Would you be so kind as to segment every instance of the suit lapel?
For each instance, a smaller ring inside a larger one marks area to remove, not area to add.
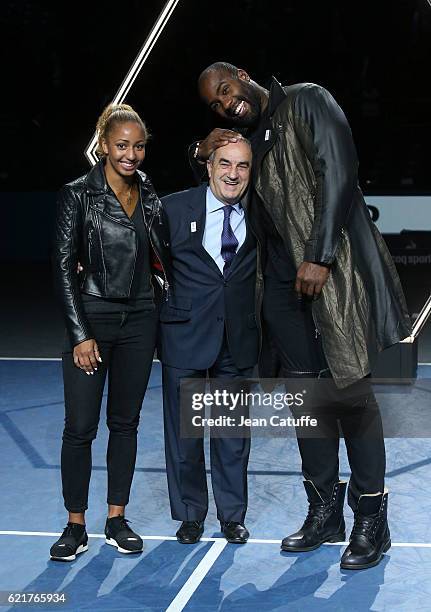
[[[256,241],[246,217],[246,236],[244,241],[240,248],[234,257],[227,276],[229,277],[235,270],[235,269],[245,257],[256,245]]]
[[[202,245],[203,237],[205,228],[206,214],[206,195],[207,185],[203,184],[195,193],[189,204],[189,218],[188,229],[190,233],[190,237],[191,247],[200,258],[215,272],[219,275],[222,275],[216,263]]]
[[[245,219],[246,227],[246,236],[244,241],[240,248],[237,252],[233,260],[230,268],[228,273],[228,277],[231,274],[243,258],[255,247],[256,241],[249,222],[248,217],[248,213],[251,195],[251,189],[248,189],[245,195],[241,200],[241,204],[244,210]]]
[[[245,239],[239,250],[238,250],[234,259],[232,265],[236,262],[234,261],[240,259],[245,255],[253,248],[255,244],[255,240],[251,228],[249,220],[249,207],[251,195],[251,189],[248,189],[241,201],[241,205],[244,211],[245,222],[246,226],[246,234]]]

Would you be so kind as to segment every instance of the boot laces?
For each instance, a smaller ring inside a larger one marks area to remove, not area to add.
[[[352,537],[357,536],[367,536],[371,530],[375,521],[377,515],[370,515],[368,516],[362,515],[355,516],[354,525],[352,531]]]
[[[316,522],[320,523],[324,519],[329,507],[329,503],[314,503],[309,505],[309,509],[306,518],[304,522],[304,527]]]

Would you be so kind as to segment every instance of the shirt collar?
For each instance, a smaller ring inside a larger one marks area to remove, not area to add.
[[[206,201],[206,205],[207,215],[218,210],[222,209],[225,204],[216,198],[212,191],[208,185],[207,192]],[[238,214],[242,215],[244,211],[241,202],[231,205],[232,209],[236,211]]]

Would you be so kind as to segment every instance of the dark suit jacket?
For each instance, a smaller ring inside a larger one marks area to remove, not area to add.
[[[212,258],[202,245],[206,214],[206,183],[197,187],[162,198],[162,204],[168,219],[172,260],[173,284],[170,289],[168,300],[163,302],[160,315],[160,358],[165,365],[185,369],[206,369],[213,365],[220,351],[225,328],[229,348],[235,364],[240,369],[254,366],[258,359],[259,341],[255,312],[256,258],[256,246],[255,239],[248,227],[245,241],[237,253],[225,278]],[[192,223],[197,228],[192,232]]]

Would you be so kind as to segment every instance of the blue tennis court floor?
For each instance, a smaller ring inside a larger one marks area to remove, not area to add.
[[[220,533],[212,497],[203,540],[193,547],[177,544],[174,535],[178,524],[170,518],[164,462],[162,422],[160,364],[155,362],[141,417],[138,461],[127,515],[133,526],[145,539],[145,550],[140,556],[123,555],[104,543],[106,481],[105,454],[107,433],[103,418],[93,448],[93,469],[87,525],[90,536],[89,550],[71,563],[57,563],[49,561],[49,548],[66,523],[60,491],[59,455],[63,420],[63,396],[60,361],[51,360],[0,360],[0,470],[3,496],[0,523],[0,592],[65,593],[66,603],[55,606],[64,610],[231,611],[327,610],[331,611],[406,610],[431,610],[431,496],[430,487],[431,439],[387,439],[388,468],[387,485],[390,491],[389,512],[393,546],[379,566],[365,571],[350,572],[339,570],[339,560],[343,545],[325,545],[313,552],[295,555],[280,552],[280,540],[302,524],[306,506],[296,442],[292,439],[253,439],[249,470],[249,508],[246,523],[252,539],[244,546],[227,545]],[[402,410],[403,397],[394,395],[377,398],[381,401],[391,401]],[[341,477],[348,478],[348,466],[343,446],[341,458]],[[420,376],[430,378],[431,366],[420,366]],[[346,505],[346,519],[349,531],[352,523],[352,512]],[[53,606],[34,604],[30,609],[53,610]],[[7,605],[0,609],[27,608],[29,604]]]

